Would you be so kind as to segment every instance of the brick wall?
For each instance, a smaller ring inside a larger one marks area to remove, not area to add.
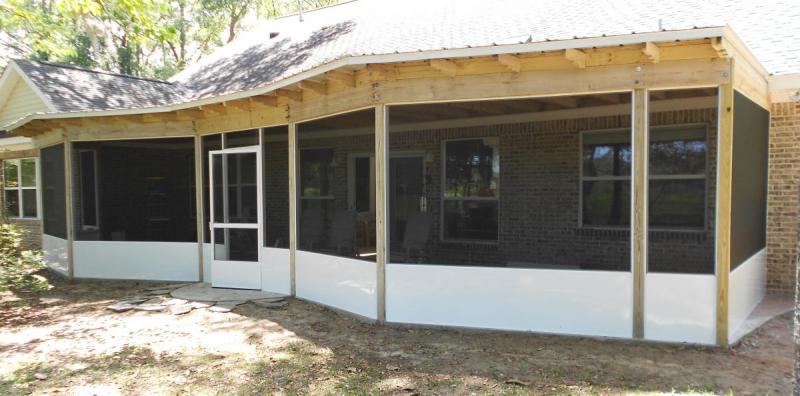
[[[795,286],[795,263],[797,252],[800,201],[797,199],[800,192],[800,134],[800,103],[780,103],[772,105],[770,134],[767,227],[767,246],[768,262],[767,287],[771,292],[793,293]]]
[[[12,223],[16,225],[25,232],[22,242],[22,247],[25,249],[41,249],[41,220],[19,219],[10,219],[6,218],[4,213],[0,212],[0,222],[7,223]],[[4,168],[2,165],[2,161],[0,158],[0,208],[5,208],[5,193],[3,189],[5,182]],[[11,155],[7,155],[2,158],[5,159],[16,158]],[[23,157],[31,157],[30,153],[26,152]]]
[[[585,269],[628,270],[630,261],[630,235],[627,230],[580,228],[579,223],[580,208],[579,191],[580,131],[630,127],[630,115],[515,124],[413,131],[390,134],[390,148],[392,152],[418,152],[425,156],[429,182],[425,189],[428,210],[433,222],[427,261],[434,263],[525,266],[530,264],[572,267],[579,265]],[[498,136],[500,141],[500,163],[499,240],[497,244],[484,244],[440,241],[441,173],[442,143],[445,139]],[[717,115],[714,109],[697,110],[652,114],[650,119],[653,126],[696,123],[707,124],[709,133],[708,190],[707,203],[708,225],[703,231],[652,231],[650,237],[650,270],[665,270],[697,273],[714,273],[714,234],[716,129]],[[336,198],[332,203],[336,209],[347,209],[347,166],[349,153],[372,153],[375,141],[370,134],[332,138],[300,139],[300,148],[333,148],[336,167],[332,193]]]

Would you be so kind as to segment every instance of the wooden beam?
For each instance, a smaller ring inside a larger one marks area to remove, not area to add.
[[[633,309],[633,337],[639,339],[644,338],[644,292],[647,257],[647,240],[648,214],[647,207],[648,201],[647,197],[648,177],[648,108],[648,95],[646,89],[635,89],[633,93],[633,135],[632,139],[633,163],[632,171],[633,192],[632,203],[633,208],[632,231],[632,267],[634,292]]]
[[[651,62],[656,63],[660,62],[661,54],[660,48],[655,44],[651,42],[646,42],[643,48],[642,47],[642,52]]]
[[[716,51],[717,55],[722,58],[726,58],[731,54],[729,54],[727,41],[721,37],[716,37],[711,39],[711,44],[712,48]]]
[[[333,81],[339,83],[348,87],[355,87],[356,82],[354,73],[345,71],[340,69],[336,70],[330,71],[325,74],[325,78],[329,81]]]
[[[308,80],[304,80],[299,83],[300,89],[310,91],[316,93],[320,95],[327,95],[327,85],[324,83],[316,82]]]
[[[297,144],[297,124],[293,122],[288,122],[288,148],[289,206],[289,237],[290,259],[290,292],[292,296],[296,296],[296,259],[298,231],[298,214],[299,206],[298,195]]]
[[[223,103],[212,104],[199,106],[200,110],[217,114],[222,115],[228,114],[231,110]]]
[[[719,89],[719,125],[718,129],[717,190],[716,237],[716,278],[717,282],[716,337],[717,344],[722,347],[729,347],[729,283],[731,264],[731,237],[732,193],[733,130],[734,98],[734,91],[731,83],[721,85]]]
[[[241,100],[237,100],[224,102],[228,107],[232,107],[237,108],[244,111],[252,111],[254,107],[254,103],[249,99],[243,99]]]
[[[521,62],[519,57],[515,55],[509,54],[500,54],[496,56],[497,62],[504,66],[513,72],[518,73],[521,71]]]
[[[74,230],[75,224],[73,220],[73,191],[72,150],[72,143],[69,136],[64,134],[64,165],[65,187],[65,216],[67,244],[67,254],[68,278],[73,279],[75,275],[74,266],[74,249],[73,245],[74,239]]]
[[[276,95],[281,97],[285,97],[292,101],[298,102],[302,102],[302,95],[301,91],[284,88],[276,90]]]
[[[272,107],[278,107],[278,97],[275,95],[257,95],[259,96],[254,96],[250,98],[253,102],[264,105]]]
[[[205,277],[204,270],[204,237],[206,226],[204,218],[204,187],[203,161],[208,159],[203,158],[202,141],[202,137],[195,135],[194,140],[195,194],[196,227],[198,258],[198,282],[203,282]]]
[[[537,101],[542,101],[540,102],[555,104],[562,107],[567,108],[578,108],[578,96],[553,96],[551,97],[537,98]]]
[[[586,68],[586,61],[587,57],[585,53],[581,50],[569,48],[571,49],[566,49],[564,54],[566,59],[572,62],[576,66],[581,69]]]
[[[455,77],[460,67],[454,62],[449,60],[443,59],[431,59],[429,62],[430,67],[450,77]]]
[[[388,221],[388,155],[388,116],[386,104],[378,104],[375,108],[375,170],[376,228],[376,284],[377,322],[382,323],[386,322],[385,281],[385,273],[388,260],[388,251],[387,247],[389,242]]]

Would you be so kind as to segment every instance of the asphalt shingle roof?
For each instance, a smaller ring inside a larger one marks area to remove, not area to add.
[[[165,81],[141,78],[69,66],[23,60],[13,60],[17,65],[50,101],[58,112],[74,112],[152,107],[167,105],[183,101],[188,96],[182,87]]]
[[[16,61],[60,111],[73,111],[152,107],[214,97],[261,87],[342,58],[364,55],[388,54],[561,40],[710,27],[731,26],[770,74],[800,73],[800,9],[795,0],[742,1],[736,0],[408,0],[401,1],[361,0],[306,13],[302,23],[294,16],[266,22],[165,82],[31,62]]]

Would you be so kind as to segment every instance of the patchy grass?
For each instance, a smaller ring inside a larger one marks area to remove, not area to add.
[[[146,287],[142,284],[119,282],[55,282],[55,290],[25,295],[0,294],[0,394],[38,394],[60,392],[107,394],[168,394],[403,395],[496,394],[500,395],[709,394],[789,394],[791,387],[792,352],[791,321],[788,316],[773,320],[734,350],[524,334],[397,328],[363,323],[309,303],[293,301],[285,308],[273,310],[247,304],[230,313],[215,313],[201,308],[182,316],[134,311],[116,314],[104,309],[110,302]]]

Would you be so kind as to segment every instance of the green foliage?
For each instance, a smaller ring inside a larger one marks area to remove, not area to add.
[[[0,291],[6,290],[21,291],[40,291],[51,288],[46,278],[35,273],[46,267],[40,252],[21,249],[21,244],[23,233],[18,227],[12,224],[0,224]]]
[[[140,76],[166,78],[222,45],[235,39],[241,31],[251,27],[252,22],[297,12],[297,0],[0,0],[0,47],[5,47],[5,51],[0,51],[0,68],[4,63],[3,52],[8,52],[12,56],[101,69]],[[336,4],[342,0],[303,0],[305,10]]]

